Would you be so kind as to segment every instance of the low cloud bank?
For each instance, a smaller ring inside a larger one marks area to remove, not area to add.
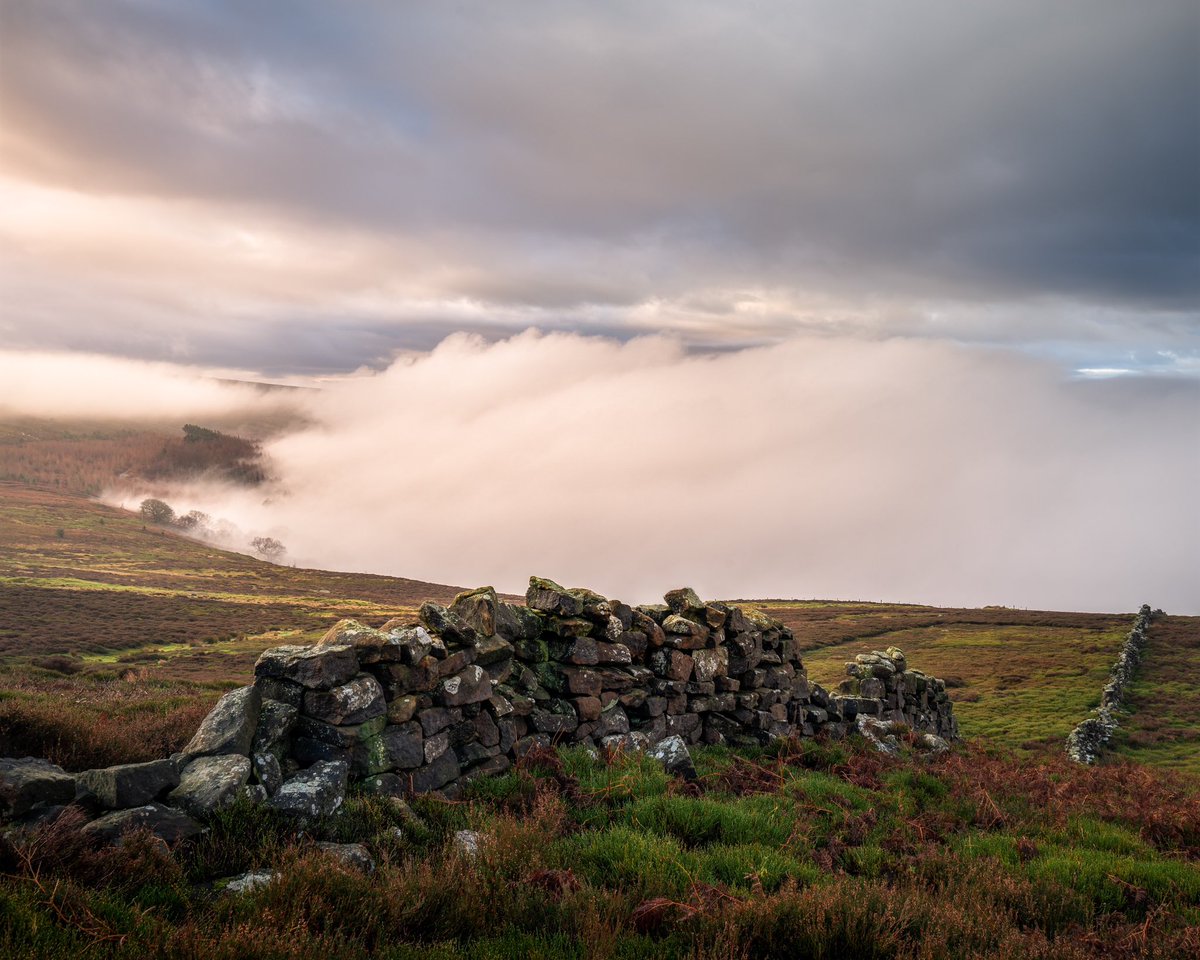
[[[698,357],[670,339],[648,338],[622,344],[584,336],[526,333],[495,345],[455,336],[426,356],[301,397],[313,424],[267,445],[279,483],[276,490],[178,489],[176,509],[201,509],[248,532],[282,539],[293,562],[520,591],[531,571],[639,602],[684,582],[711,596],[853,598],[1118,611],[1149,602],[1177,612],[1200,612],[1193,575],[1200,566],[1198,383],[1177,380],[1067,381],[1058,369],[1014,354],[927,341],[800,339],[765,348]]]
[[[284,394],[267,394],[252,385],[235,383],[202,376],[199,371],[169,364],[81,354],[0,350],[0,415],[99,420],[108,419],[154,422],[184,418],[225,417],[252,410],[260,414],[290,410],[295,399]]]

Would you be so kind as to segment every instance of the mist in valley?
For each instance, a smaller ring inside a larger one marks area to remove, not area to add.
[[[318,391],[268,393],[221,385],[168,366],[75,357],[44,363],[7,406],[48,415],[207,416],[252,420],[264,410],[301,424],[263,445],[271,482],[254,488],[213,482],[165,483],[111,489],[104,499],[133,510],[149,494],[211,516],[215,541],[246,553],[254,536],[279,539],[296,565],[380,573],[521,592],[531,572],[643,602],[683,582],[718,597],[806,597],[1125,611],[1147,601],[1180,613],[1200,610],[1193,573],[1200,568],[1200,512],[1185,508],[1200,487],[1199,388],[1191,379],[1074,380],[1027,356],[927,340],[802,338],[740,352],[695,353],[667,336],[620,341],[531,331],[494,344],[459,334],[423,356],[398,360],[383,372],[328,382]],[[121,385],[97,389],[118,362]]]

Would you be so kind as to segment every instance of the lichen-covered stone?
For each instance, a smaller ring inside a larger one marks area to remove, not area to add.
[[[450,707],[481,702],[488,699],[492,694],[492,683],[487,673],[477,665],[470,665],[455,675],[444,680],[441,685],[440,698],[445,705]]]
[[[663,598],[672,614],[689,617],[699,615],[703,615],[705,606],[693,589],[686,587],[668,591]]]
[[[474,629],[454,612],[439,604],[427,600],[419,609],[419,618],[423,626],[432,634],[439,637],[449,646],[455,646],[473,643],[477,635]]]
[[[360,765],[364,768],[359,774],[374,775],[389,771],[415,768],[424,762],[424,738],[420,725],[414,721],[397,725],[389,725],[378,735],[362,742],[358,752],[362,757]]]
[[[321,647],[292,645],[270,648],[261,654],[255,666],[256,677],[287,680],[309,689],[326,690],[346,683],[359,673],[359,663],[352,646],[348,644],[334,645]]]
[[[283,777],[282,769],[279,759],[273,752],[254,753],[251,758],[252,771],[257,781],[264,789],[268,797],[274,795],[282,783]]]
[[[186,765],[181,772],[178,785],[168,794],[168,801],[173,805],[181,808],[194,817],[205,817],[233,803],[242,787],[248,782],[251,771],[251,762],[247,757],[233,754],[196,758]]]
[[[229,692],[222,696],[213,709],[203,721],[196,733],[182,751],[182,756],[186,760],[196,757],[229,754],[248,754],[252,745],[262,700],[261,693],[255,686],[247,686]]]
[[[317,763],[286,780],[269,802],[269,806],[280,811],[303,819],[312,820],[332,814],[343,802],[348,780],[349,764],[343,761],[328,761]]]
[[[319,841],[314,845],[321,853],[332,858],[347,867],[366,873],[372,873],[375,869],[375,864],[366,847],[359,843],[340,843],[325,841]]]
[[[455,597],[450,610],[477,633],[481,639],[494,636],[497,628],[497,611],[499,602],[494,588],[488,586],[460,593]]]
[[[251,753],[270,753],[281,759],[286,751],[289,739],[297,718],[299,711],[296,705],[275,700],[264,699],[258,717],[251,749]]]
[[[684,739],[678,735],[673,735],[661,740],[655,744],[647,751],[647,755],[660,762],[669,774],[683,777],[688,780],[695,780],[698,775]]]
[[[361,674],[349,682],[327,690],[309,690],[304,696],[304,713],[308,716],[336,726],[359,724],[373,718],[386,715],[387,708],[382,687],[374,677],[368,674]]]
[[[576,617],[582,614],[584,605],[580,599],[554,581],[531,576],[526,594],[526,605],[532,609],[564,618]]]

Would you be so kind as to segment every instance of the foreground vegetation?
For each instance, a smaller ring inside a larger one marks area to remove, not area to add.
[[[860,743],[795,742],[759,754],[697,749],[698,782],[671,779],[645,757],[542,753],[501,778],[475,784],[463,801],[350,798],[339,817],[301,832],[260,807],[236,807],[220,814],[203,837],[169,852],[149,837],[131,836],[120,849],[95,849],[84,843],[70,814],[0,848],[0,956],[243,957],[876,957],[1176,957],[1200,955],[1200,682],[1200,617],[1158,620],[1112,756],[1100,768],[1077,768],[1062,757],[1062,737],[1095,705],[1130,616],[940,608],[919,605],[769,601],[759,604],[794,628],[811,677],[833,687],[854,653],[895,644],[916,664],[949,679],[967,744],[942,757],[882,757]],[[453,595],[453,588],[410,580],[289,568],[214,549],[77,496],[136,461],[145,467],[164,448],[161,434],[29,434],[9,443],[0,424],[0,475],[23,479],[0,490],[0,755],[38,754],[73,770],[157,758],[181,747],[223,690],[244,683],[260,650],[282,642],[312,642],[343,615],[377,623]],[[318,851],[317,837],[367,843],[379,868],[365,876]],[[253,868],[277,871],[273,882],[245,894],[223,893],[221,880]],[[478,856],[464,855],[454,835],[467,828],[483,837]]]
[[[1060,761],[1037,763],[974,747],[931,759],[883,757],[860,745],[805,742],[757,755],[735,755],[715,747],[695,752],[701,776],[695,784],[668,778],[655,762],[635,755],[592,759],[580,751],[536,755],[502,778],[479,783],[465,801],[349,799],[342,813],[303,838],[259,809],[236,807],[221,814],[204,837],[169,854],[147,838],[128,840],[121,850],[92,851],[79,841],[69,816],[8,851],[0,897],[0,953],[7,956],[238,957],[661,957],[1066,958],[1195,956],[1200,947],[1200,793],[1197,780],[1127,764],[1085,770]],[[315,849],[310,837],[367,841],[379,868],[366,876]],[[244,894],[222,893],[220,879],[257,867],[279,871],[269,884]],[[464,828],[480,832],[479,854],[464,853],[454,834]]]

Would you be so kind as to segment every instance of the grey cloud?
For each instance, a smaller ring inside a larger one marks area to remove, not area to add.
[[[1015,299],[1051,293],[1085,301],[1116,300],[1139,309],[1192,309],[1200,286],[1200,113],[1196,108],[1199,15],[1192,2],[1081,2],[794,4],[677,4],[362,5],[197,3],[11,3],[6,6],[5,107],[16,124],[17,156],[47,178],[90,177],[112,189],[271,207],[297,219],[420,236],[470,264],[462,292],[506,303],[618,303],[650,296],[687,296],[698,286],[775,286],[920,298]],[[623,285],[595,280],[636,260]]]

